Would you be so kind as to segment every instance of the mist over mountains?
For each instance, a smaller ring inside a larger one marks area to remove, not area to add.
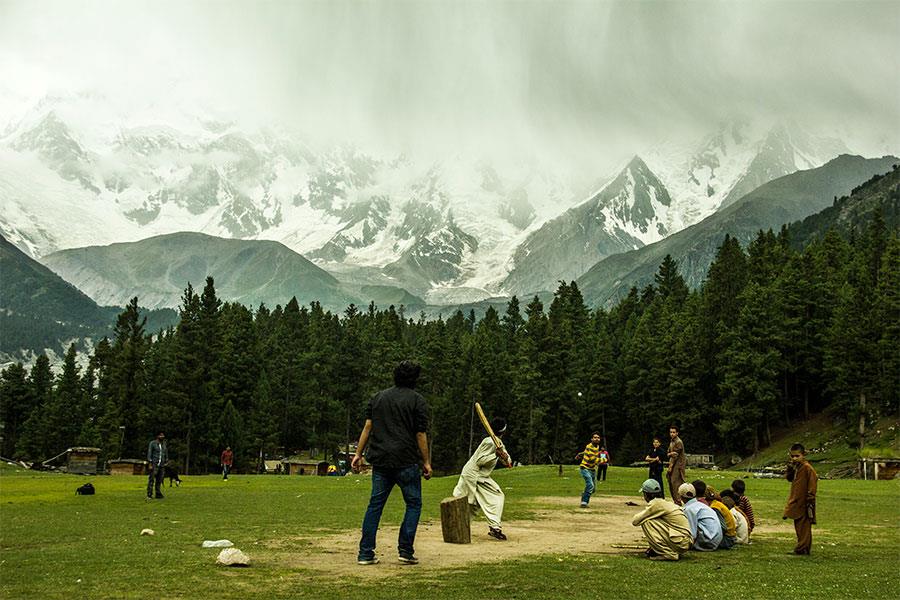
[[[66,249],[135,241],[177,232],[197,232],[219,237],[278,241],[351,287],[378,286],[401,289],[434,305],[473,302],[495,296],[554,290],[559,279],[577,279],[602,258],[658,241],[735,202],[737,196],[779,176],[822,164],[847,147],[836,138],[814,135],[791,123],[767,124],[741,119],[717,126],[698,141],[662,144],[611,173],[586,173],[583,178],[602,182],[588,193],[544,164],[503,165],[464,155],[424,164],[409,157],[374,157],[347,145],[319,149],[305,143],[301,136],[276,126],[249,130],[211,116],[186,112],[135,114],[104,112],[106,99],[100,95],[49,96],[4,129],[0,144],[1,233],[27,254],[38,259]],[[134,284],[128,293],[144,292],[156,306],[159,291]],[[69,275],[76,271],[62,254],[52,260]],[[100,281],[98,271],[78,281]]]

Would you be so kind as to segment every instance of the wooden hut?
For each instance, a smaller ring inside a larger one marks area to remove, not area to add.
[[[686,466],[689,467],[710,468],[714,466],[714,456],[710,454],[685,454],[685,458]]]
[[[860,459],[859,471],[861,478],[866,479],[880,480],[895,479],[900,475],[900,459],[896,458],[880,457],[869,457]]]
[[[97,465],[100,449],[91,447],[74,447],[67,450],[66,470],[68,473],[85,474],[89,474],[93,475],[97,474]]]
[[[111,475],[142,475],[146,474],[146,469],[147,461],[138,459],[116,459],[108,462],[108,470]]]
[[[284,466],[284,471],[290,475],[302,475],[323,476],[327,475],[327,471],[329,464],[327,461],[301,456],[295,456],[286,458],[281,461]]]

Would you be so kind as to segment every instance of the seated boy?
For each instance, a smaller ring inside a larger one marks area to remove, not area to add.
[[[755,527],[755,520],[752,506],[749,500],[745,494],[745,482],[741,479],[737,479],[732,482],[731,490],[732,489],[737,497],[736,505],[738,509],[740,509],[748,519],[749,532],[751,533]]]
[[[663,499],[663,492],[659,482],[654,479],[647,479],[641,486],[640,490],[648,507],[633,517],[633,526],[640,526],[650,546],[646,552],[647,557],[660,560],[678,560],[680,556],[690,549],[692,542],[689,523],[681,507]]]
[[[736,526],[736,542],[739,544],[749,544],[749,527],[747,519],[743,512],[738,509],[732,495],[726,495],[724,491],[721,495],[723,504],[728,507],[735,520]]]
[[[711,508],[717,511],[721,518],[723,529],[723,539],[719,549],[731,549],[736,543],[736,520],[726,505],[722,502],[722,498],[712,486],[707,486],[705,492],[705,496]]]
[[[722,542],[723,530],[717,513],[707,505],[698,501],[695,497],[696,493],[693,485],[689,483],[679,485],[678,494],[683,503],[683,510],[688,521],[693,542],[692,548],[701,551],[712,551],[717,549]]]

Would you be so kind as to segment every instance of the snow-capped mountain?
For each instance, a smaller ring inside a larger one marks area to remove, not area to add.
[[[402,287],[434,304],[478,300],[497,294],[553,289],[557,279],[576,279],[603,256],[652,243],[702,219],[749,189],[799,167],[817,166],[843,145],[838,142],[814,137],[791,125],[769,129],[736,122],[695,144],[661,145],[625,166],[612,180],[573,209],[579,199],[561,176],[537,163],[500,167],[478,158],[457,156],[438,162],[368,155],[348,145],[316,150],[285,128],[250,127],[192,108],[154,106],[122,109],[100,95],[48,97],[4,128],[0,141],[0,234],[36,259],[62,249],[140,240],[186,230],[222,237],[278,241],[353,285]]]
[[[514,265],[503,285],[505,289],[527,292],[555,289],[558,279],[567,281],[577,278],[598,261],[609,255],[634,249],[664,238],[673,231],[672,200],[666,188],[650,170],[640,157],[635,156],[615,178],[585,201],[552,220],[530,235],[517,250],[513,258]]]
[[[694,142],[667,142],[656,145],[645,154],[647,164],[666,186],[674,201],[671,213],[676,220],[671,223],[671,232],[682,229],[729,205],[762,184],[798,170],[818,167],[848,150],[840,140],[824,136],[813,136],[794,123],[765,123],[743,118],[737,118],[720,125],[714,132]]]

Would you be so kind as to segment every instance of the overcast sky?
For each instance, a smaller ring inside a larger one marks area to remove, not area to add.
[[[249,122],[287,121],[319,143],[346,141],[390,152],[469,152],[513,156],[530,153],[570,162],[604,165],[664,138],[707,131],[719,120],[739,113],[761,118],[794,117],[826,134],[842,128],[849,148],[869,154],[900,150],[900,3],[896,0],[856,2],[314,2],[64,2],[0,0],[0,112],[1,122],[48,92],[99,91],[126,103],[182,101],[200,107],[216,107]]]

